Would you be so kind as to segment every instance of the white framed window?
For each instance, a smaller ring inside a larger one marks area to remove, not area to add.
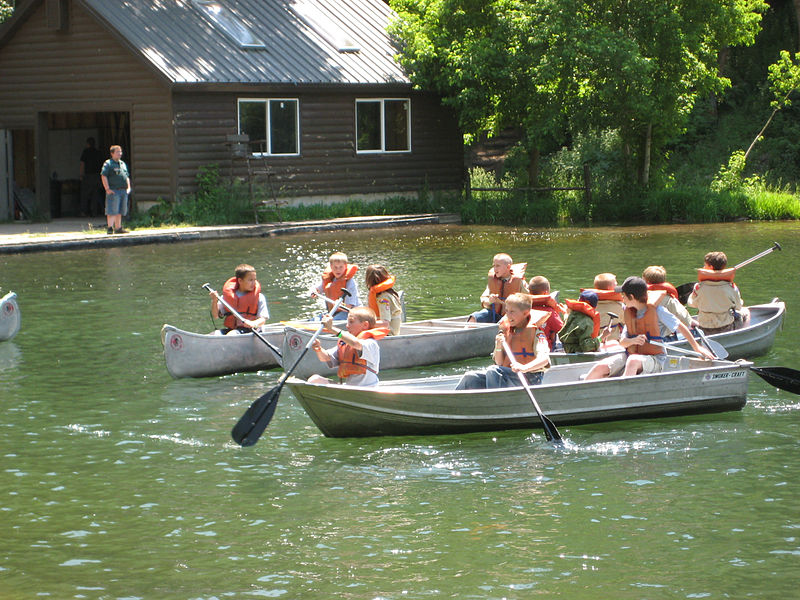
[[[291,98],[239,98],[238,103],[238,132],[249,136],[251,154],[258,155],[299,155],[299,100]]]
[[[411,152],[410,105],[410,98],[383,98],[381,99],[356,99],[356,153],[378,153]]]

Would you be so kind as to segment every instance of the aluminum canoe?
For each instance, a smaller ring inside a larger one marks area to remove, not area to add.
[[[272,351],[252,333],[236,335],[217,335],[193,333],[165,324],[160,331],[167,371],[175,378],[216,376],[248,371],[254,371],[279,367],[280,363]],[[262,337],[278,348],[282,345],[285,327],[281,324],[266,325],[261,333]]]
[[[523,428],[539,431],[541,424],[523,388],[455,391],[458,375],[428,378],[382,381],[377,387],[357,387],[334,384],[311,384],[294,377],[288,378],[287,385],[316,425],[327,437],[351,437],[446,434]],[[591,363],[578,363],[552,367],[546,372],[542,384],[531,388],[543,412],[558,426],[622,420],[741,410],[745,406],[750,362],[704,361],[687,357],[669,357],[663,373],[587,381],[579,379],[592,367]]]
[[[496,323],[466,323],[468,315],[454,317],[407,322],[402,324],[399,335],[385,337],[378,341],[380,349],[380,371],[396,368],[404,368],[457,361],[491,354],[498,328]],[[294,365],[314,332],[287,326],[282,349],[284,370]],[[326,376],[333,376],[337,371],[319,360],[313,351],[309,350],[292,373],[296,376],[305,379],[314,373]],[[325,349],[334,348],[338,338],[325,334],[318,338]]]
[[[9,292],[0,299],[0,341],[11,340],[19,332],[21,325],[21,315],[17,300],[17,295],[13,292]]]
[[[782,325],[786,308],[784,302],[776,298],[771,303],[749,306],[750,316],[747,326],[732,331],[710,335],[707,337],[721,344],[729,353],[727,360],[734,360],[742,358],[753,358],[767,353],[774,343],[775,337]],[[574,353],[552,352],[550,356],[552,365],[580,362],[589,362],[599,360],[608,354],[603,352]],[[689,343],[681,337],[681,341],[672,344],[679,348],[691,350]]]

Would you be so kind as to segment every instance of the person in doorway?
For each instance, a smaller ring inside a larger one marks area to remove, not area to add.
[[[510,294],[505,301],[505,316],[497,323],[500,330],[496,337],[494,350],[492,356],[495,364],[483,370],[466,372],[457,383],[456,390],[514,387],[520,385],[518,373],[523,373],[530,385],[537,385],[541,383],[545,369],[549,367],[550,363],[548,342],[541,328],[550,315],[547,311],[531,310],[530,295],[521,293]],[[514,356],[507,356],[503,347],[505,340]]]
[[[389,327],[390,335],[398,335],[402,322],[402,305],[400,296],[394,288],[395,282],[395,277],[389,274],[387,268],[381,265],[374,264],[368,266],[366,270],[365,283],[369,291],[368,304],[378,318],[377,326]]]
[[[377,386],[380,360],[380,350],[377,340],[386,336],[390,331],[385,327],[376,327],[375,313],[367,307],[352,307],[348,313],[346,330],[336,328],[333,324],[333,317],[329,315],[324,316],[322,322],[325,329],[339,338],[337,346],[328,351],[323,349],[318,339],[311,345],[319,360],[332,367],[338,366],[338,376],[343,384],[354,386]],[[308,383],[331,383],[328,378],[318,375],[313,375],[308,379]]]
[[[625,326],[619,343],[627,352],[616,353],[594,364],[585,377],[586,381],[624,374],[628,376],[661,372],[666,362],[667,356],[665,350],[662,346],[650,343],[652,341],[663,342],[664,338],[676,330],[683,335],[695,351],[703,358],[713,360],[713,354],[699,344],[691,334],[690,330],[665,308],[649,302],[647,283],[640,277],[631,276],[627,278],[617,290],[621,292],[625,307],[624,318]]]
[[[103,186],[106,195],[105,212],[107,220],[107,234],[114,234],[129,233],[122,226],[122,217],[128,214],[128,198],[131,188],[128,167],[122,159],[122,148],[118,145],[112,145],[110,149],[110,157],[103,165],[100,173]]]
[[[80,178],[80,211],[82,217],[100,215],[102,210],[102,186],[100,173],[104,162],[102,153],[96,146],[94,137],[88,137],[80,158],[79,174]]]
[[[248,333],[263,326],[269,318],[269,312],[266,298],[261,292],[261,286],[257,279],[255,268],[248,264],[241,264],[236,267],[234,276],[227,280],[223,286],[222,295],[225,301],[243,317],[244,321],[238,319],[220,302],[214,292],[210,292],[212,302],[211,307],[212,315],[225,319],[223,328],[215,331],[214,335],[222,335]]]

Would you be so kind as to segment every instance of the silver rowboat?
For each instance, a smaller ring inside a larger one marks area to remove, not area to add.
[[[402,323],[399,335],[385,337],[378,341],[380,349],[380,371],[396,368],[402,368],[457,361],[491,354],[499,327],[494,323],[466,323],[467,315]],[[284,370],[293,365],[302,352],[313,332],[287,326],[282,349]],[[292,374],[305,380],[314,373],[326,376],[334,375],[337,371],[319,360],[314,352],[309,349]],[[330,349],[337,344],[337,337],[325,334],[318,338],[323,348]]]
[[[18,332],[21,326],[21,315],[19,307],[17,303],[17,295],[13,292],[9,292],[0,299],[0,341],[11,340]]]
[[[175,378],[216,376],[248,371],[254,371],[273,368],[281,366],[278,359],[268,347],[252,333],[236,335],[217,335],[193,333],[165,324],[160,331],[167,371]],[[284,334],[284,325],[275,323],[264,328],[261,335],[277,348],[281,346]]]
[[[443,376],[429,378],[383,381],[376,387],[357,387],[334,384],[311,384],[294,377],[288,378],[287,385],[319,429],[328,437],[349,437],[448,434],[521,428],[539,430],[541,424],[523,388],[454,391],[459,376]],[[670,357],[664,371],[657,374],[613,378],[587,382],[580,379],[591,367],[591,363],[579,363],[552,367],[546,373],[542,384],[531,388],[543,412],[558,426],[610,421],[741,410],[745,404],[751,362],[704,361],[688,357]]]
[[[785,303],[776,298],[771,303],[749,306],[750,318],[746,327],[723,333],[709,335],[708,338],[721,344],[729,353],[727,360],[756,357],[767,353],[772,346],[776,335],[782,324],[785,313]],[[603,352],[575,353],[553,352],[550,355],[552,365],[595,361],[609,355]],[[681,341],[669,344],[680,348],[691,350],[690,344],[680,337]]]

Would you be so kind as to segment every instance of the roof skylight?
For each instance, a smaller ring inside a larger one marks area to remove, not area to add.
[[[266,47],[264,42],[255,36],[252,32],[239,18],[220,2],[216,0],[192,0],[193,4],[227,35],[235,41],[240,47],[248,49],[262,49]]]
[[[348,34],[331,19],[312,2],[305,0],[297,0],[291,4],[293,10],[311,27],[321,36],[334,46],[339,52],[346,53],[354,53],[360,51],[360,46],[353,36]]]

